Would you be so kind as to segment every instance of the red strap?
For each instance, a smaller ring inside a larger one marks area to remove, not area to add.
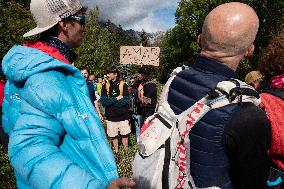
[[[155,122],[151,121],[148,123],[144,123],[142,126],[140,133],[140,135],[149,127]]]
[[[0,82],[0,106],[2,106],[2,104],[4,97],[4,90],[5,82],[1,81]]]
[[[24,46],[31,47],[29,48],[34,48],[40,50],[45,53],[59,60],[68,64],[72,64],[65,58],[66,57],[62,55],[59,50],[40,41],[34,41],[36,42],[32,42],[22,45]]]

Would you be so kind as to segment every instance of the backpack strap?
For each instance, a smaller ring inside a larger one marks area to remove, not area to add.
[[[121,96],[123,96],[123,92],[124,82],[122,81],[120,81],[119,86],[119,91]]]
[[[164,106],[167,106],[168,103],[167,102],[168,95],[169,89],[171,83],[178,73],[184,70],[190,68],[186,66],[180,66],[182,67],[178,67],[175,69],[173,71],[170,75],[170,77],[166,83],[163,87],[161,92],[159,98],[157,105],[157,110],[158,112],[159,105],[164,104]]]
[[[213,109],[219,108],[225,106],[229,104],[236,103],[251,102],[257,106],[260,104],[260,97],[258,93],[250,86],[243,82],[239,80],[233,79],[229,79],[231,80],[219,82],[215,88],[207,95],[201,99],[192,106],[180,114],[177,118],[179,125],[180,132],[182,133],[182,138],[186,137],[186,136],[194,125],[208,112]]]
[[[237,103],[241,104],[244,102],[250,102],[258,106],[261,102],[259,94],[256,92],[254,88],[244,82],[237,79],[230,79],[226,81],[219,82],[214,90],[215,90],[215,92],[219,93],[219,97],[222,94],[226,96],[228,98],[224,99],[225,101],[226,99],[227,103]],[[216,105],[215,105],[216,107],[218,106]]]
[[[219,108],[233,103],[251,102],[257,106],[261,103],[259,96],[252,87],[239,80],[231,80],[219,82],[216,87],[205,96],[179,115],[175,115],[167,101],[168,90],[171,83],[175,76],[174,74],[168,81],[165,85],[161,94],[159,103],[155,114],[147,119],[142,127],[141,134],[142,144],[146,139],[150,135],[157,139],[157,141],[151,141],[151,146],[154,142],[155,147],[151,147],[150,151],[145,150],[143,156],[149,156],[165,142],[171,134],[166,135],[166,131],[161,132],[157,131],[151,131],[151,125],[154,124],[153,119],[162,117],[164,120],[159,119],[159,122],[162,122],[164,126],[168,129],[169,133],[173,126],[178,128],[181,135],[181,138],[185,139],[188,134],[193,126],[208,112],[213,109]],[[172,127],[170,128],[166,126],[165,121],[167,121]],[[163,133],[163,137],[160,136],[159,133]],[[239,91],[235,96],[235,91]],[[147,130],[146,134],[142,134]],[[251,93],[255,96],[250,96]],[[155,115],[159,113],[159,116]]]
[[[110,82],[106,82],[105,86],[106,85],[107,96],[109,96],[110,84]]]

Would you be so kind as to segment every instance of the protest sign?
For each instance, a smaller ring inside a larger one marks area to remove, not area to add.
[[[120,49],[120,63],[123,64],[127,64],[146,65],[159,66],[159,62],[160,48],[158,47],[153,47],[133,46],[121,46]]]

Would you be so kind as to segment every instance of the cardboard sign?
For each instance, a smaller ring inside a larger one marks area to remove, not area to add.
[[[153,47],[133,46],[121,46],[120,49],[120,63],[123,64],[127,64],[146,65],[159,66],[159,62],[160,48],[158,47]]]

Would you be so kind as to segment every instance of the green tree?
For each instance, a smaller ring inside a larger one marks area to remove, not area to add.
[[[114,37],[110,27],[101,28],[98,21],[99,10],[98,8],[95,10],[90,10],[87,16],[87,32],[84,39],[83,43],[77,51],[79,55],[78,61],[75,66],[81,69],[86,67],[90,72],[101,76],[105,73],[105,69],[110,65],[118,63],[119,49],[114,49],[115,45]]]
[[[135,38],[130,35],[125,31],[123,29],[121,25],[119,25],[117,29],[116,29],[114,33],[114,37],[116,41],[116,43],[119,47],[121,46],[134,45],[138,45],[139,43]]]
[[[35,26],[35,24],[29,11],[26,9],[21,5],[20,4],[13,1],[9,2],[7,2],[4,0],[0,0],[0,55],[0,60],[1,62],[4,56],[11,47],[16,44],[22,44],[27,42],[33,38],[26,39],[22,37],[24,33],[28,31]]]
[[[141,33],[139,34],[140,38],[140,44],[142,44],[142,46],[148,47],[150,45],[149,40],[148,34],[142,29]]]
[[[87,17],[87,25],[86,23],[87,31],[82,45],[77,51],[79,55],[78,60],[75,65],[80,69],[87,68],[90,72],[96,74],[94,75],[100,76],[104,75],[107,67],[111,65],[118,65],[120,60],[120,46],[125,45],[133,45],[137,42],[123,30],[121,26],[117,28],[113,25],[109,19],[106,23],[106,27],[101,27],[98,21],[99,9],[98,7],[94,10],[89,10]]]
[[[110,32],[106,29],[102,29],[99,24],[98,19],[99,10],[97,7],[95,10],[91,10],[88,12],[87,19],[87,25],[86,23],[87,30],[83,43],[79,49],[76,50],[79,55],[78,61],[76,62],[75,66],[81,69],[85,68],[92,72],[90,73],[96,73],[94,74],[99,75],[103,74],[103,68],[104,68],[109,64],[110,50],[108,43],[108,40],[110,36]]]
[[[108,19],[106,23],[106,28],[108,31],[112,33],[113,31],[113,29],[112,22]]]
[[[209,11],[210,7],[207,0],[194,0],[190,1],[186,0],[181,0],[175,14],[177,26],[167,32],[161,44],[161,68],[163,71],[161,72],[159,77],[162,82],[166,81],[171,70],[175,68],[184,64],[187,65],[191,65],[193,61],[193,57],[199,53],[200,49],[196,41],[197,37],[201,30],[203,20]]]

